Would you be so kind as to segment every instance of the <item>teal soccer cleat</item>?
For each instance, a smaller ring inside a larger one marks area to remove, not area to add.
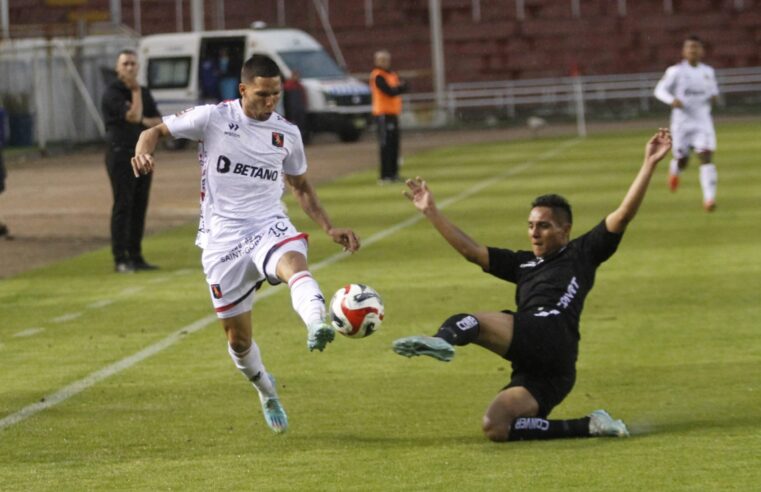
[[[454,356],[454,347],[446,341],[440,338],[427,336],[411,336],[398,339],[393,342],[392,348],[397,354],[408,357],[426,355],[441,361],[447,362],[451,361]]]
[[[323,321],[323,322],[314,323],[308,327],[307,346],[310,351],[316,350],[323,351],[327,344],[333,341],[335,334],[335,329],[329,324]]]
[[[278,398],[277,393],[273,390],[273,396],[266,396],[259,392],[259,397],[261,404],[264,417],[267,424],[275,433],[283,433],[287,430],[288,422],[287,415]],[[275,377],[271,373],[266,373],[271,383],[274,389],[276,385]]]
[[[285,411],[277,397],[272,398],[261,398],[261,404],[265,420],[268,426],[276,433],[284,433],[288,427],[288,420]]]

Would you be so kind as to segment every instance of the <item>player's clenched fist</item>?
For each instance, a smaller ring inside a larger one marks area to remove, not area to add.
[[[138,154],[131,158],[131,163],[135,177],[148,174],[154,170],[155,164],[152,155],[148,154]]]

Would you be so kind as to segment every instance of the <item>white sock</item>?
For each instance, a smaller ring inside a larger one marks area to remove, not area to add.
[[[715,201],[717,189],[718,175],[716,167],[713,163],[708,163],[700,165],[700,181],[703,193],[704,202]]]
[[[293,308],[299,315],[307,326],[319,322],[323,322],[326,316],[325,299],[320,290],[319,286],[309,271],[302,271],[293,275],[288,282],[290,288]]]
[[[263,396],[268,397],[277,397],[276,390],[273,386],[262,362],[258,345],[252,339],[252,343],[248,350],[242,354],[238,354],[228,343],[228,352],[236,366]]]
[[[672,175],[678,176],[681,172],[681,170],[678,165],[678,160],[673,158],[670,162],[669,167],[669,174]]]

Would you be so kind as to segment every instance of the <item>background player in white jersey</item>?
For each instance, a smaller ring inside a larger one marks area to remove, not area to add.
[[[685,40],[683,46],[683,61],[668,68],[664,75],[655,88],[655,95],[659,100],[672,107],[671,120],[671,132],[673,140],[673,157],[669,169],[669,188],[675,192],[679,185],[679,175],[687,165],[691,149],[697,153],[701,163],[699,176],[703,194],[704,208],[709,212],[714,210],[716,205],[717,170],[713,160],[713,153],[716,149],[716,137],[711,114],[711,108],[719,93],[714,71],[710,66],[700,63],[704,53],[703,43],[699,37],[692,35]]]
[[[307,345],[309,350],[323,350],[334,337],[334,329],[326,321],[325,299],[307,267],[307,235],[296,230],[283,209],[280,199],[287,182],[305,213],[347,251],[354,252],[359,248],[359,239],[351,229],[334,227],[306,176],[307,164],[298,127],[288,122],[274,110],[281,95],[281,76],[277,65],[267,57],[256,54],[246,61],[241,71],[240,98],[215,105],[198,106],[166,118],[162,124],[142,133],[136,147],[132,163],[135,175],[150,173],[156,165],[152,153],[163,135],[200,141],[199,155],[201,162],[201,216],[196,244],[203,249],[202,261],[214,307],[227,335],[229,353],[236,365],[258,391],[266,422],[277,433],[287,429],[287,417],[280,403],[273,380],[263,365],[258,346],[252,338],[251,308],[256,290],[265,280],[273,284],[287,282],[290,288],[293,307],[307,326]]]

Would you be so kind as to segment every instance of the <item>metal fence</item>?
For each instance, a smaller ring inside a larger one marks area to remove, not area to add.
[[[42,39],[13,40],[0,44],[0,96],[6,115],[10,142],[22,145],[34,143],[43,149],[51,142],[75,143],[95,141],[104,137],[103,123],[100,114],[100,99],[105,89],[118,52],[125,48],[136,48],[138,39],[129,35],[105,35],[77,39],[65,38],[48,40]]]
[[[577,121],[580,134],[584,134],[587,119],[627,119],[665,108],[653,95],[654,88],[663,72],[631,74],[550,78],[527,80],[462,83],[448,84],[444,107],[436,107],[435,93],[420,93],[404,95],[405,109],[404,122],[408,127],[432,125],[436,122],[450,124],[472,121],[499,120],[507,122],[521,122],[530,117],[573,119]],[[761,110],[761,67],[718,69],[716,73],[721,94],[719,100],[720,108],[743,106],[745,110]]]
[[[43,149],[51,142],[79,143],[96,141],[103,138],[104,132],[99,103],[118,52],[125,48],[136,48],[140,39],[130,32],[77,39],[67,38],[48,40],[41,39],[15,40],[0,44],[0,96],[4,104],[11,141],[18,141],[22,133],[28,132],[26,145],[34,143]],[[668,109],[653,98],[653,90],[662,73],[548,78],[541,79],[448,84],[443,106],[437,106],[434,93],[415,93],[406,95],[402,123],[405,127],[429,127],[470,123],[478,125],[518,124],[534,118],[576,121],[579,135],[585,135],[587,119],[623,120]],[[721,95],[719,104],[720,110],[761,111],[761,67],[716,70]]]

